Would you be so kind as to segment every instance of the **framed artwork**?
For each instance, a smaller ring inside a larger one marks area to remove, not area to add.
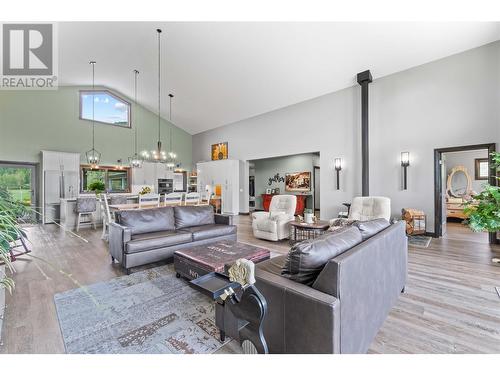
[[[489,171],[489,162],[488,158],[479,158],[475,159],[475,180],[486,180],[488,179]]]
[[[311,172],[297,172],[293,173],[287,173],[285,177],[285,190],[291,192],[306,192],[311,191]]]
[[[211,159],[214,160],[221,160],[228,159],[228,145],[227,141],[222,143],[214,144],[211,147]]]

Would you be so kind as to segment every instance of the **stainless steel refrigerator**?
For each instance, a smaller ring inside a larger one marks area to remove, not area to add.
[[[49,170],[44,172],[44,215],[43,222],[44,224],[48,223],[59,222],[60,218],[60,211],[61,199],[76,198],[78,194],[78,172]]]

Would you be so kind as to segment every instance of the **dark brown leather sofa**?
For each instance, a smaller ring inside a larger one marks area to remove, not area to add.
[[[357,228],[353,228],[334,234],[326,234],[312,241],[314,246],[307,250],[308,243],[301,245],[310,258],[327,257],[331,254],[336,254],[330,259],[323,259],[319,262],[324,262],[314,280],[309,280],[306,284],[292,280],[282,275],[287,256],[279,256],[256,265],[256,286],[266,299],[268,309],[264,322],[263,331],[270,353],[366,353],[370,345],[405,286],[407,275],[407,239],[403,221],[390,225],[386,222],[384,230],[376,229],[377,234],[369,233],[361,224],[360,233],[353,237]],[[229,336],[238,338],[238,327],[242,325],[235,322],[227,308],[217,308],[217,325]],[[306,272],[315,271],[312,261],[307,256],[300,261]],[[295,275],[299,280],[301,275]]]
[[[116,222],[110,224],[109,235],[109,244],[112,260],[117,260],[125,269],[128,275],[131,267],[138,266],[172,258],[175,251],[182,248],[201,245],[222,240],[236,240],[237,232],[236,226],[232,225],[232,217],[223,215],[214,214],[212,206],[176,206],[139,210],[121,211],[116,213]]]

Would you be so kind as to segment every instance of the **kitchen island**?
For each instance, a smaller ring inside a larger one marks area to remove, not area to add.
[[[69,230],[73,230],[76,228],[78,215],[75,211],[76,207],[76,197],[72,198],[61,198],[60,213],[60,224],[64,229]],[[93,214],[96,225],[101,226],[102,224],[102,214],[100,204],[98,200],[97,203],[96,212]],[[127,196],[127,203],[138,203],[138,194],[112,194],[115,195],[123,195]],[[94,195],[86,194],[82,194],[81,197],[91,197]]]

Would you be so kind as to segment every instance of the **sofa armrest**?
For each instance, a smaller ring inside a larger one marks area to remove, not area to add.
[[[233,218],[231,215],[215,214],[214,215],[214,219],[216,224],[232,225],[233,223]]]
[[[341,332],[341,353],[366,353],[370,345],[391,309],[397,301],[400,294],[405,285],[407,276],[407,240],[404,221],[400,221],[334,258],[324,268],[316,280],[314,287],[325,291],[330,287],[332,293],[340,300]]]
[[[115,259],[122,263],[123,255],[125,247],[125,244],[131,240],[131,232],[130,228],[126,227],[112,221],[109,225],[109,248],[111,256]]]
[[[258,212],[254,212],[250,215],[252,215],[252,220],[268,219],[270,217],[270,213],[265,211],[256,211]]]
[[[283,213],[279,213],[275,214],[271,214],[270,216],[270,220],[280,222],[288,222],[292,220],[294,220],[294,216]]]
[[[340,349],[340,313],[339,300],[332,296],[270,272],[256,268],[257,287],[265,297],[268,305],[268,313],[264,321],[264,335],[271,351],[275,353],[338,353]]]

